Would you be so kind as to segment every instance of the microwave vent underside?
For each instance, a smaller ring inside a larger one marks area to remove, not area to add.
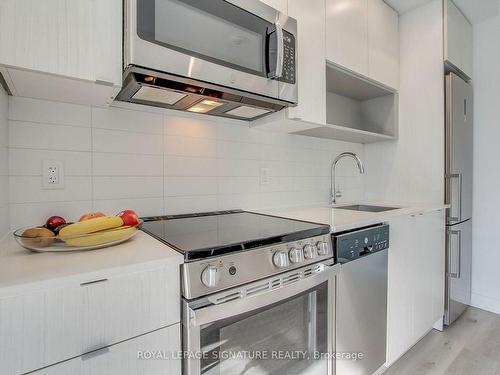
[[[162,74],[145,74],[132,71],[126,76],[122,89],[117,97],[117,100],[177,110],[250,121],[263,117],[286,107],[286,105],[264,98],[255,98],[250,93],[247,97],[242,93],[227,90],[199,82],[194,82],[173,76]]]

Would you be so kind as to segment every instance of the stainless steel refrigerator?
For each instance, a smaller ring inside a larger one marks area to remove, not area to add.
[[[472,234],[472,200],[473,178],[473,95],[472,86],[453,72],[446,76],[446,155],[445,198],[450,207],[447,211],[446,222],[447,226],[446,255],[446,277],[445,324],[449,325],[458,318],[470,303],[471,293]]]

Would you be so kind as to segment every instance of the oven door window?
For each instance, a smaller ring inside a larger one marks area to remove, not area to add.
[[[201,351],[205,354],[201,360],[201,374],[212,375],[268,375],[292,375],[296,374],[323,375],[328,373],[328,362],[325,355],[318,360],[317,353],[328,353],[328,283],[326,282],[301,294],[267,307],[202,326],[200,333],[200,341]]]
[[[137,29],[139,37],[147,41],[193,56],[235,69],[256,75],[266,77],[269,70],[267,61],[275,61],[275,25],[240,8],[223,0],[143,0],[137,2]]]

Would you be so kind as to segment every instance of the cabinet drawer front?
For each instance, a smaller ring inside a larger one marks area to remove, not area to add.
[[[160,328],[176,323],[180,321],[180,294],[178,265],[165,265],[157,268],[115,276],[97,278],[62,286],[56,289],[45,290],[0,300],[0,365],[0,374],[19,374],[35,370]]]
[[[139,375],[145,374],[152,375],[181,375],[181,360],[172,358],[180,349],[180,323],[124,342],[70,360],[32,373],[34,375]],[[155,357],[156,353],[161,353],[157,358],[150,358],[151,353]]]

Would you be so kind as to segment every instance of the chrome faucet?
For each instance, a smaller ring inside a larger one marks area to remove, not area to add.
[[[349,152],[344,152],[337,156],[334,160],[331,166],[330,191],[330,200],[331,204],[336,204],[336,198],[341,197],[341,192],[336,190],[335,181],[336,183],[336,168],[337,164],[342,158],[347,157],[351,157],[356,161],[360,174],[364,174],[364,167],[362,162],[360,158],[355,153]]]

